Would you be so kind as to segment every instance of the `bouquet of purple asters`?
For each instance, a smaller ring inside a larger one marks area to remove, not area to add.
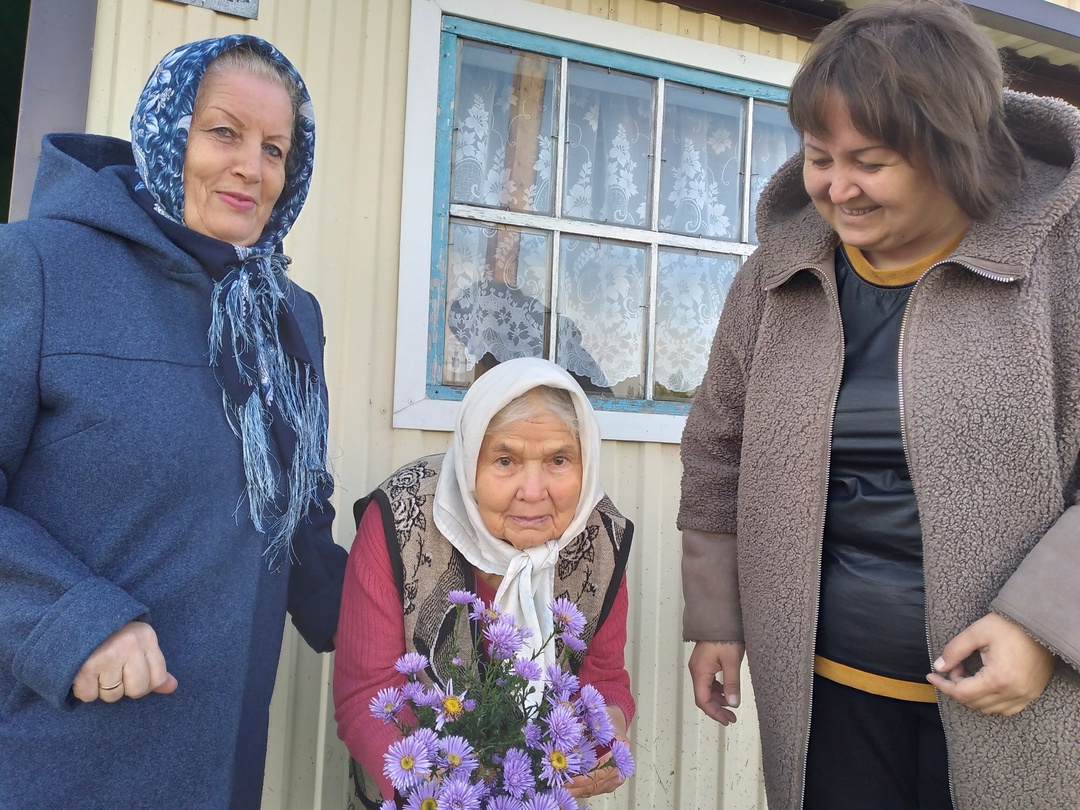
[[[465,609],[482,630],[466,661],[454,649],[453,672],[445,687],[424,685],[417,677],[430,663],[422,653],[406,653],[394,666],[409,679],[403,688],[391,687],[381,690],[369,705],[374,716],[395,726],[402,735],[384,754],[384,771],[408,810],[567,810],[580,807],[565,786],[576,776],[588,773],[598,766],[598,748],[607,747],[620,779],[632,775],[635,765],[627,743],[616,738],[603,696],[591,685],[583,685],[566,666],[566,649],[583,651],[584,616],[570,600],[561,597],[550,604],[556,629],[543,645],[560,640],[563,654],[545,672],[534,656],[525,656],[529,631],[469,591],[451,591],[447,599],[459,612]],[[396,800],[386,800],[381,810],[395,810]],[[406,718],[405,707],[411,708],[416,724]]]

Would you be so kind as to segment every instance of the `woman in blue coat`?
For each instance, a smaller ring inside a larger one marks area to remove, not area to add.
[[[84,134],[46,137],[29,220],[0,227],[0,620],[0,807],[256,807],[260,804],[268,715],[286,611],[315,650],[332,650],[346,554],[332,539],[331,478],[326,469],[327,400],[322,367],[323,330],[317,302],[288,279],[281,244],[305,202],[311,177],[315,129],[308,94],[295,68],[271,45],[252,36],[238,35],[184,45],[165,56],[147,83],[132,119],[132,142]]]

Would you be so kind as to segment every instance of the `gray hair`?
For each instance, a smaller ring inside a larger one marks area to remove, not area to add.
[[[578,415],[570,392],[563,389],[542,385],[533,388],[512,400],[494,415],[488,425],[486,432],[488,434],[498,431],[510,424],[535,417],[547,411],[563,422],[576,440],[580,440]]]

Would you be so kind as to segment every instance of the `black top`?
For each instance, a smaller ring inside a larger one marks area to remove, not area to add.
[[[913,284],[897,287],[880,287],[863,280],[852,268],[841,246],[836,249],[836,272],[845,343],[845,364],[835,415],[824,539],[817,652],[829,659],[873,673],[923,683],[930,666],[925,623],[921,532],[916,502],[902,442],[899,408],[898,357],[901,322]]]

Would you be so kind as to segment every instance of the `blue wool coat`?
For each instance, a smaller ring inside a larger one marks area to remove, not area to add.
[[[132,200],[116,171],[132,162],[129,143],[99,136],[52,135],[46,138],[29,220],[0,227],[0,808],[72,807],[257,807],[260,803],[270,698],[277,668],[286,606],[301,634],[317,651],[329,650],[336,625],[346,553],[331,540],[332,508],[313,512],[294,538],[292,560],[278,571],[268,570],[264,535],[254,529],[247,512],[241,446],[226,421],[220,387],[207,360],[212,278],[192,258],[169,241]],[[87,657],[114,631],[136,618],[152,625],[178,689],[170,695],[81,704],[70,693],[73,678]],[[290,284],[291,303],[322,378],[323,324],[315,298]]]

